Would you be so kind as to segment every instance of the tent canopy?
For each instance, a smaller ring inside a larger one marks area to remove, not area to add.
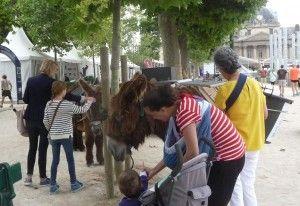
[[[9,49],[13,51],[20,61],[23,60],[27,60],[31,59],[40,60],[48,57],[48,56],[35,50],[33,45],[26,35],[23,29],[21,28],[14,27],[12,32],[10,32],[6,38],[8,42],[5,42],[0,45],[2,45],[9,48]],[[1,54],[0,55],[0,61],[10,61],[10,59],[5,56]]]

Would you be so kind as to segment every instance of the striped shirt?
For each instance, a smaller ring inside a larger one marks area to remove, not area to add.
[[[212,139],[214,143],[216,150],[217,156],[217,160],[224,161],[228,161],[238,159],[244,155],[245,151],[245,145],[242,138],[227,116],[223,112],[211,104],[211,131]],[[191,96],[184,96],[180,101],[179,106],[176,113],[176,123],[181,133],[185,127],[193,123],[197,123],[201,121],[201,110],[200,106],[196,100]]]
[[[49,101],[46,106],[45,111],[43,122],[47,130],[51,129],[50,130],[49,133],[49,137],[52,139],[63,139],[68,138],[73,135],[73,129],[72,118],[74,114],[79,114],[84,113],[88,111],[92,103],[93,102],[87,102],[82,106],[78,106],[71,102],[66,100],[64,100],[60,105],[58,109],[52,125],[50,129],[50,126],[54,113],[58,105],[59,101]]]

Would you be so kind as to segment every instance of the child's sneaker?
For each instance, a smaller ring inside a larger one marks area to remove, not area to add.
[[[83,183],[82,183],[78,181],[74,182],[76,183],[71,184],[71,192],[77,192],[83,189],[84,187]]]
[[[32,178],[30,177],[26,177],[24,181],[24,185],[27,186],[32,186]]]
[[[40,185],[42,186],[46,186],[50,185],[50,179],[48,178],[44,178],[40,180]]]
[[[51,195],[55,194],[59,192],[59,185],[55,184],[56,185],[51,185],[50,188],[50,193]]]

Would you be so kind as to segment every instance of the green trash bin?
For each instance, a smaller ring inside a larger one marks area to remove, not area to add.
[[[8,163],[0,163],[0,206],[12,206],[13,204],[12,200],[16,195],[14,191],[13,184],[18,181],[22,179],[21,168],[21,164],[19,163],[14,164],[10,166]]]

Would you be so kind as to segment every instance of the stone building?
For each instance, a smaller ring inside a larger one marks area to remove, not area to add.
[[[285,67],[292,64],[300,64],[300,28],[298,24],[293,27],[281,27],[276,17],[267,9],[263,8],[258,14],[255,18],[245,24],[244,28],[237,32],[234,38],[234,49],[240,56],[257,62],[261,65],[266,67],[277,68],[281,65],[285,65]]]
[[[243,29],[242,29],[235,35],[234,40],[234,49],[240,56],[256,60],[263,64],[269,60],[270,54],[270,46],[269,42],[270,34],[272,34],[275,28],[281,27],[276,17],[267,9],[263,8],[259,13],[256,18],[246,23]]]

